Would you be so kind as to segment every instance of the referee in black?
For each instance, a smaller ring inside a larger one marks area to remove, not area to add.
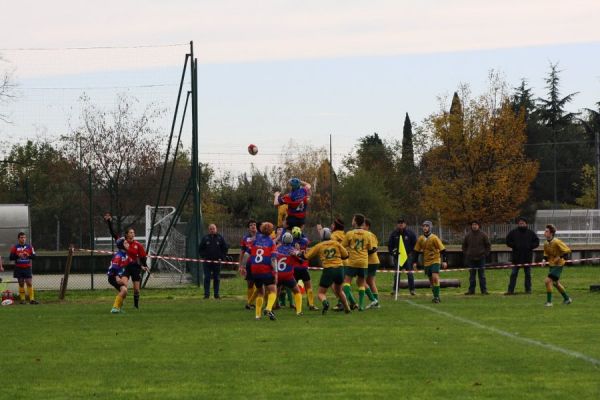
[[[209,224],[208,229],[209,233],[202,238],[199,244],[199,252],[202,258],[206,260],[218,261],[216,262],[203,262],[204,282],[204,299],[208,299],[210,296],[210,287],[211,275],[213,279],[214,298],[219,299],[220,297],[219,292],[221,265],[220,261],[225,260],[227,256],[229,247],[222,236],[217,231],[217,226],[214,224]]]

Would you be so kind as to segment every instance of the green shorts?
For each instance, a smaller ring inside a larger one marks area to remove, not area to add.
[[[548,277],[555,281],[555,282],[559,280],[562,272],[563,268],[562,266],[552,266],[549,268],[549,272]]]
[[[320,279],[319,286],[324,288],[328,288],[334,283],[340,285],[344,282],[344,275],[343,268],[339,267],[340,268],[324,268]]]
[[[425,272],[427,276],[431,276],[434,273],[439,273],[440,271],[440,264],[438,263],[427,266],[425,266]]]
[[[364,278],[367,276],[368,268],[363,268],[355,267],[347,266],[349,267],[344,267],[344,270],[345,276],[352,277],[359,277]]]
[[[368,267],[368,276],[371,277],[376,276],[377,271],[380,265],[381,264],[369,264]]]

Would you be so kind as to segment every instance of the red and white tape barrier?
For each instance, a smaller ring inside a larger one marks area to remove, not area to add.
[[[239,265],[239,262],[188,258],[183,257],[167,256],[148,255],[149,258],[179,261],[192,262],[215,263],[234,265]],[[485,270],[496,269],[511,269],[515,267],[549,267],[549,263],[535,262],[534,263],[518,264],[485,265]],[[573,260],[566,260],[566,265],[569,264],[600,260],[600,257],[592,257]],[[77,252],[90,252],[104,254],[115,254],[111,251],[85,249],[73,249]],[[474,268],[463,267],[463,268],[442,269],[439,271],[443,273],[468,271]],[[397,269],[378,269],[378,272],[395,273]],[[411,270],[401,270],[402,273],[424,273],[424,270],[413,271]],[[312,270],[322,270],[322,267],[308,267]]]

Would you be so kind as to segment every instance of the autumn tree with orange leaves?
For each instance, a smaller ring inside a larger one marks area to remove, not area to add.
[[[460,229],[474,219],[483,223],[506,222],[519,214],[520,207],[528,197],[531,183],[538,172],[538,163],[526,158],[524,148],[526,140],[524,115],[515,113],[509,102],[501,82],[492,80],[489,92],[475,99],[467,100],[462,104],[458,94],[454,94],[450,111],[443,111],[430,117],[426,124],[435,144],[422,158],[425,182],[422,192],[423,206],[430,214],[441,216],[442,223]]]

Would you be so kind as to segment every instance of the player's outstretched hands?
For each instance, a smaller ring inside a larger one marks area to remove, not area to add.
[[[442,262],[442,267],[443,269],[447,269],[448,267],[448,266],[447,262]]]

